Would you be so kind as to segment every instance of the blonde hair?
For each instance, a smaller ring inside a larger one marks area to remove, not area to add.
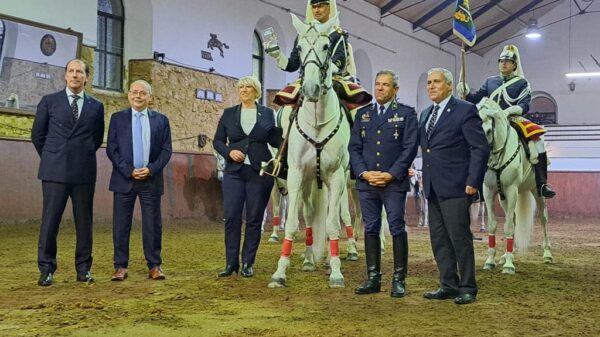
[[[253,87],[256,93],[256,99],[260,99],[262,95],[262,88],[260,83],[256,77],[254,76],[246,76],[241,78],[240,78],[237,84],[238,88],[242,86],[249,86]]]

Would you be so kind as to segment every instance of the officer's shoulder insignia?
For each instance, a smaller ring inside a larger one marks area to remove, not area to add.
[[[344,30],[339,26],[334,26],[333,28],[335,32],[337,32],[339,34],[343,34],[344,32]]]

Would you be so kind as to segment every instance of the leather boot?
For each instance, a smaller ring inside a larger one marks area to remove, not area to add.
[[[381,243],[378,235],[365,235],[365,249],[367,265],[368,279],[362,283],[359,287],[355,289],[355,294],[368,294],[381,292],[381,275],[380,271],[381,257]]]
[[[541,196],[548,199],[554,197],[556,193],[552,188],[547,182],[547,171],[548,161],[546,152],[538,154],[539,164],[534,165],[536,185],[538,193]]]
[[[394,267],[394,272],[392,280],[391,291],[391,297],[404,297],[405,293],[405,279],[407,274],[408,260],[408,246],[407,233],[403,232],[402,234],[393,237],[393,245]]]

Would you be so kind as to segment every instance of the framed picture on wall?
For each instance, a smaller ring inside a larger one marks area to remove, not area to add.
[[[221,93],[215,93],[215,101],[218,102],[223,102],[223,97]]]
[[[215,92],[211,90],[206,90],[206,100],[215,100]]]
[[[206,99],[206,90],[202,88],[198,88],[197,90],[196,88],[196,98],[199,99],[203,100]]]
[[[42,96],[48,93],[64,89],[64,69],[67,62],[72,59],[80,57],[80,51],[82,40],[82,34],[77,32],[24,19],[0,14],[0,55],[1,59],[0,68],[0,106],[20,110],[26,114],[35,114],[36,107]]]

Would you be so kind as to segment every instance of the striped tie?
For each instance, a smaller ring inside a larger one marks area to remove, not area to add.
[[[77,101],[81,97],[77,95],[71,95],[71,97],[73,100],[70,106],[71,108],[74,123],[76,123],[79,117],[79,111]]]
[[[433,113],[431,116],[429,123],[427,127],[427,131],[428,140],[430,137],[432,132],[438,117],[439,105],[435,105],[434,110],[433,108]]]

